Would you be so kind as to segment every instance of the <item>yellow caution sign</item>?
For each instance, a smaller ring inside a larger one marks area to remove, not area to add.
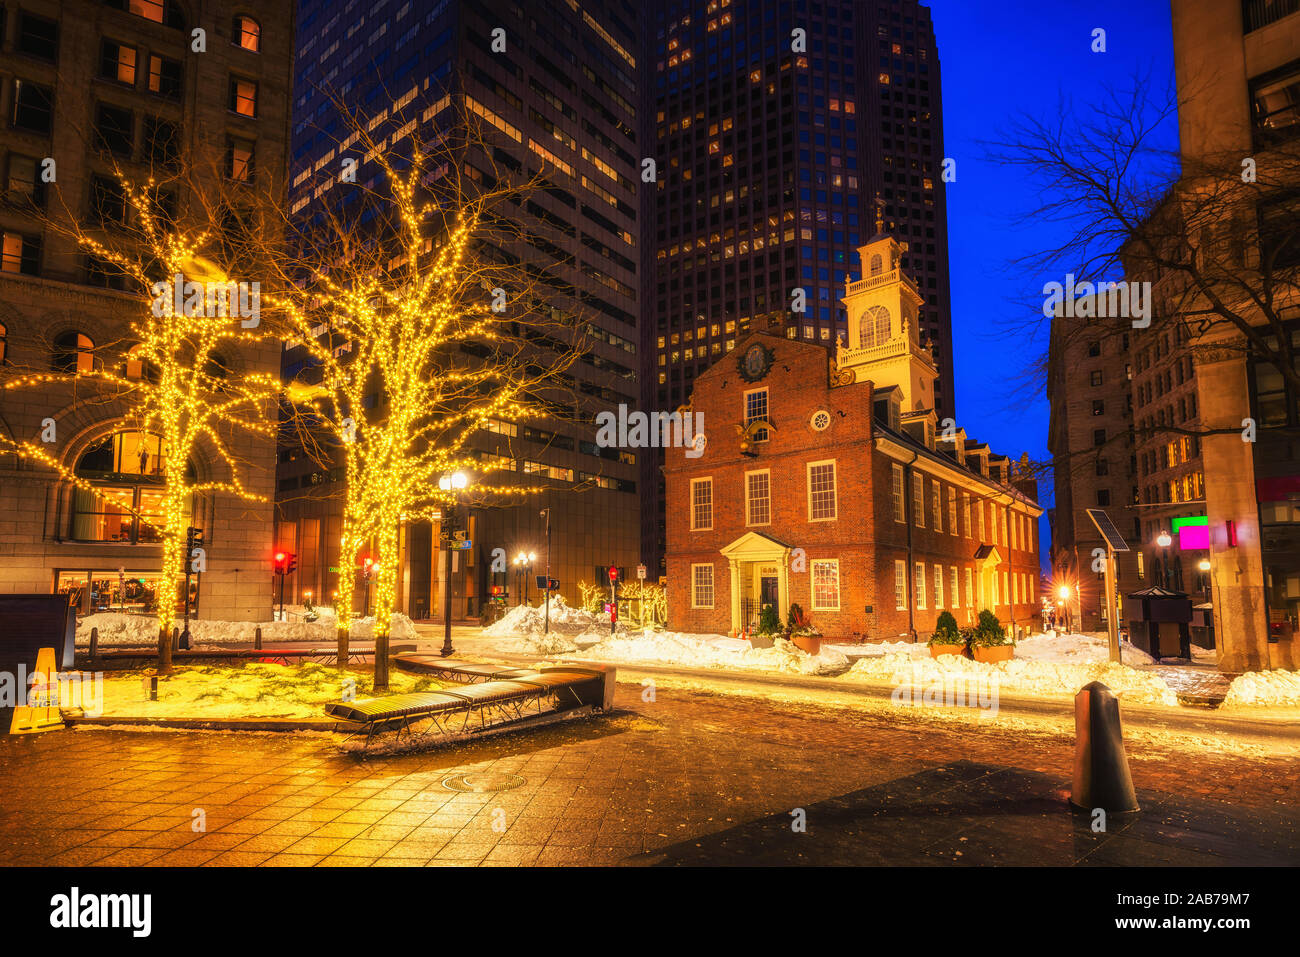
[[[15,707],[10,728],[10,734],[36,733],[63,727],[64,723],[60,711],[58,699],[58,675],[53,648],[43,648],[39,650],[30,690],[27,696],[27,704]]]

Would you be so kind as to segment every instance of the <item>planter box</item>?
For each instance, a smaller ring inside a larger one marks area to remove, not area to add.
[[[814,656],[819,654],[822,640],[821,636],[815,636],[793,635],[790,639],[794,645],[809,654]]]
[[[994,646],[973,646],[974,660],[978,662],[992,663],[1009,660],[1014,657],[1014,645],[1007,644]]]
[[[929,651],[932,658],[937,658],[943,655],[954,655],[965,656],[966,648],[964,644],[930,644]]]
[[[774,640],[772,635],[758,634],[749,634],[748,639],[752,648],[759,649],[774,647]]]

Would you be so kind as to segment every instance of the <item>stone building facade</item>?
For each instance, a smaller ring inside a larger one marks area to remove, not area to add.
[[[282,192],[292,66],[293,8],[292,2],[99,2],[95,0],[28,0],[1,7],[0,110],[6,128],[0,155],[6,177],[0,220],[3,244],[0,282],[0,371],[91,368],[130,334],[130,322],[149,301],[112,287],[64,231],[44,224],[66,215],[86,223],[99,184],[111,180],[114,161],[131,176],[146,176],[161,141],[191,158],[209,158],[213,170],[248,169],[260,189]],[[29,461],[0,455],[0,590],[7,592],[66,592],[83,613],[112,608],[147,612],[156,586],[161,550],[148,525]],[[218,493],[200,494],[192,504],[191,524],[205,530],[208,570],[198,578],[197,613],[204,618],[265,620],[271,612],[271,565],[275,452],[272,440],[249,441],[231,434],[229,452],[244,464],[249,490],[265,498],[256,504]],[[55,424],[53,455],[88,481],[133,497],[137,511],[147,515],[160,450],[155,438],[124,427],[122,407],[61,386],[7,389],[0,396],[0,427],[8,437],[36,439],[49,419]],[[229,367],[277,372],[279,349],[271,347],[220,356]],[[200,481],[228,479],[221,457],[211,448],[190,463]],[[52,185],[40,175],[46,167],[56,171]]]
[[[860,252],[866,275],[845,290],[848,333],[831,362],[824,347],[778,335],[754,333],[697,378],[688,409],[704,438],[692,446],[667,448],[669,626],[678,630],[735,634],[753,630],[764,605],[774,606],[783,623],[795,603],[827,637],[847,640],[904,640],[931,634],[939,614],[949,610],[964,627],[985,607],[1016,631],[1040,625],[1036,487],[1018,475],[1012,463],[954,427],[941,430],[933,407],[935,367],[917,332],[918,288],[900,268],[901,245],[880,232]]]

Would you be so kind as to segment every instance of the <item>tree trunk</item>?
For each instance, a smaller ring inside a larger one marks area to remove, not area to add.
[[[356,556],[358,550],[351,535],[350,524],[345,516],[345,526],[339,561],[338,589],[335,604],[336,620],[337,664],[338,670],[346,670],[349,663],[349,640],[355,577]]]
[[[157,594],[159,633],[157,670],[159,674],[171,674],[173,666],[172,651],[172,629],[176,616],[177,594],[184,584],[185,555],[184,550],[184,531],[171,522],[163,530],[161,573]]]
[[[378,539],[378,559],[380,566],[376,587],[374,627],[374,691],[388,690],[389,668],[390,631],[396,595],[396,585],[400,555],[398,551],[398,522],[396,518],[386,518],[379,523],[380,533]]]

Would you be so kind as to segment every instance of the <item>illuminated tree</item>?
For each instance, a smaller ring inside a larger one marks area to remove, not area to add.
[[[78,220],[63,202],[61,215],[47,217],[48,228],[75,239],[103,281],[129,294],[129,323],[122,337],[96,347],[86,362],[58,363],[52,372],[9,365],[0,370],[4,390],[67,390],[74,406],[96,405],[111,413],[127,428],[158,437],[158,514],[140,515],[129,502],[78,475],[49,435],[1,437],[0,448],[55,471],[61,480],[133,514],[135,522],[151,524],[161,547],[160,582],[157,596],[159,671],[171,670],[171,633],[189,561],[202,557],[185,555],[190,504],[202,496],[226,494],[247,501],[266,501],[252,486],[250,466],[235,452],[240,432],[270,443],[276,431],[275,400],[281,389],[278,375],[265,371],[278,353],[277,333],[261,318],[261,283],[233,281],[232,277],[247,275],[249,247],[240,240],[244,229],[253,227],[256,213],[245,210],[241,219],[234,207],[214,194],[198,198],[188,174],[134,179],[119,168],[113,181],[97,184],[89,220]],[[215,464],[212,477],[200,479],[190,465],[198,458]]]
[[[444,514],[458,492],[441,490],[439,480],[459,471],[471,474],[470,495],[479,501],[535,491],[531,486],[492,482],[501,465],[476,457],[472,439],[489,424],[574,414],[565,373],[581,349],[582,333],[544,305],[532,238],[502,213],[504,204],[520,205],[535,183],[498,166],[475,124],[466,116],[429,146],[413,121],[351,121],[352,134],[339,152],[343,173],[328,171],[318,187],[328,196],[320,220],[298,232],[299,251],[289,266],[286,303],[297,319],[310,367],[289,394],[312,412],[307,443],[315,456],[342,467],[345,480],[337,609],[340,668],[346,664],[356,564],[362,548],[372,541],[378,566],[374,620],[376,688],[387,687],[389,635],[400,569],[399,543],[402,523],[438,519],[447,538]],[[376,174],[360,184],[346,174],[352,153]],[[294,264],[315,264],[309,274],[292,275]],[[350,206],[342,200],[351,190],[363,200]]]

